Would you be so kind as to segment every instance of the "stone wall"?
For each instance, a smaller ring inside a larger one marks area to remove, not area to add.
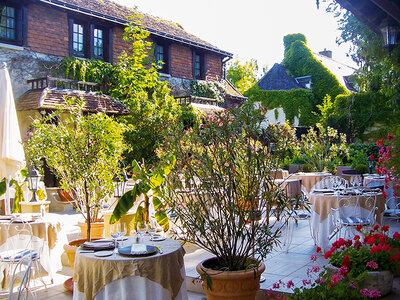
[[[20,47],[9,46],[5,44],[0,44],[0,62],[6,62],[10,75],[15,99],[16,99],[28,90],[30,89],[30,85],[28,85],[27,80],[36,78],[45,77],[48,75],[56,75],[58,71],[57,70],[61,57],[37,53],[29,51]]]

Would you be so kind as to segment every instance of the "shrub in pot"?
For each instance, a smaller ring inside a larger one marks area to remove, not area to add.
[[[102,113],[84,114],[84,102],[79,99],[65,99],[66,105],[55,112],[41,119],[37,119],[33,121],[31,130],[24,144],[27,159],[39,168],[43,158],[46,159],[47,164],[58,178],[62,189],[72,191],[77,209],[81,212],[87,224],[87,239],[91,241],[91,223],[99,219],[102,204],[109,195],[113,193],[113,176],[120,173],[119,164],[124,149],[123,136],[124,127],[112,118]]]
[[[280,159],[296,140],[290,126],[261,128],[262,112],[246,105],[240,110],[231,110],[215,115],[199,126],[188,130],[177,130],[170,138],[164,151],[171,152],[177,157],[176,167],[168,178],[169,204],[178,217],[173,220],[178,228],[179,238],[197,245],[215,255],[214,259],[205,261],[197,266],[208,299],[221,299],[223,292],[218,290],[220,279],[224,277],[231,281],[236,274],[244,275],[238,281],[220,285],[225,286],[225,290],[233,293],[227,295],[227,299],[253,299],[259,287],[259,278],[265,267],[262,261],[278,242],[278,238],[287,220],[287,197],[283,190],[275,184],[271,172],[279,167]],[[275,144],[271,152],[270,142]],[[238,289],[245,286],[246,292]]]

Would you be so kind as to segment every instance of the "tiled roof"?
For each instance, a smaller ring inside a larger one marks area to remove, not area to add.
[[[225,86],[226,96],[230,97],[231,98],[239,100],[243,100],[243,101],[247,100],[247,97],[243,96],[228,80],[223,80],[223,82]]]
[[[257,84],[261,90],[283,90],[288,91],[292,89],[298,89],[302,88],[296,81],[295,79],[287,74],[285,67],[279,64],[275,63],[273,67],[259,80]]]
[[[134,10],[130,8],[121,5],[109,0],[38,0],[41,2],[66,9],[77,11],[81,13],[97,17],[121,24],[125,24],[128,20],[127,17],[134,15]],[[150,33],[168,38],[179,42],[193,44],[198,47],[207,49],[211,51],[216,52],[225,56],[232,56],[231,53],[221,50],[207,42],[185,31],[181,26],[176,23],[169,21],[140,12],[138,13],[142,16],[141,21],[142,24]]]
[[[76,97],[83,98],[85,102],[85,106],[84,110],[90,112],[103,112],[108,114],[123,115],[129,114],[129,111],[127,107],[110,96],[93,92],[55,88],[50,88],[49,87],[39,90],[30,90],[18,98],[16,102],[16,109],[20,111],[25,110],[33,110],[46,109],[53,110],[57,109],[59,105],[65,104],[64,97]]]

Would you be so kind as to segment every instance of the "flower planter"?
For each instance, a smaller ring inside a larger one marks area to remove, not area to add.
[[[196,271],[200,274],[202,281],[202,287],[206,294],[208,300],[244,300],[242,299],[251,300],[255,299],[257,291],[259,290],[260,286],[259,280],[261,275],[265,269],[265,265],[262,261],[255,273],[253,269],[238,271],[223,271],[215,270],[205,267],[204,264],[207,265],[217,258],[212,258],[203,261],[196,266]],[[211,290],[207,285],[207,276],[209,276],[211,280]]]
[[[73,272],[74,270],[74,266],[75,258],[77,247],[78,247],[86,241],[86,238],[82,239],[74,240],[63,246],[64,249],[67,255],[68,261]],[[70,278],[64,282],[64,286],[67,291],[73,292],[73,280],[74,279]]]
[[[363,280],[360,284],[360,289],[366,288],[369,290],[376,290],[380,292],[381,296],[384,296],[390,293],[392,289],[393,280],[393,276],[392,272],[388,271],[368,271],[368,277]],[[328,274],[332,275],[338,272],[339,268],[336,267],[330,264],[325,267],[328,269]]]
[[[103,238],[104,236],[104,221],[102,220],[103,221],[93,222],[91,224],[91,238]],[[78,226],[79,226],[81,230],[82,238],[86,240],[87,236],[87,223],[85,222],[78,222]]]

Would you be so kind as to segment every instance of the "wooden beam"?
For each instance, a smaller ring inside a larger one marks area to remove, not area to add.
[[[388,15],[392,17],[398,24],[400,27],[400,2],[396,1],[384,0],[369,0],[381,9]]]

